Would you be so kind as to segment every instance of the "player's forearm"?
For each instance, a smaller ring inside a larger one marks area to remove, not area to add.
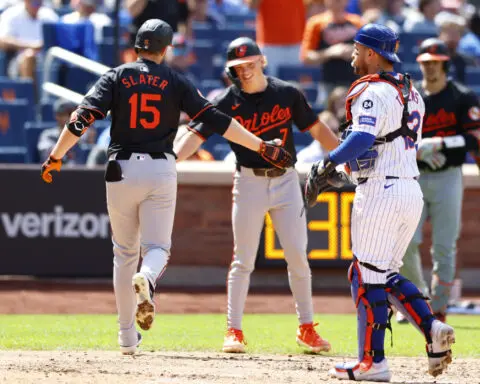
[[[310,131],[312,137],[320,143],[322,147],[329,151],[331,151],[337,147],[339,143],[339,141],[337,137],[327,125],[321,121],[318,121],[315,126],[312,127]]]
[[[261,146],[262,140],[248,131],[233,118],[229,126],[223,135],[227,140],[234,142],[250,149],[256,152],[258,152]]]
[[[197,135],[193,132],[190,131],[184,135],[174,147],[174,151],[177,156],[177,162],[182,161],[188,158],[196,152],[202,143],[202,139]]]
[[[69,150],[79,141],[80,137],[73,134],[65,127],[62,132],[59,138],[50,155],[52,157],[55,159],[62,159]]]
[[[305,64],[312,65],[319,65],[324,63],[329,57],[326,49],[318,51],[314,50],[309,50],[304,54],[302,58],[302,62]]]
[[[3,50],[12,50],[16,51],[30,48],[39,47],[39,45],[35,45],[35,46],[29,43],[25,43],[20,41],[17,39],[10,37],[5,37],[0,39],[0,49]]]

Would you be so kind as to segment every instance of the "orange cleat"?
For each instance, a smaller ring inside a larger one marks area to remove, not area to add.
[[[318,353],[323,351],[326,352],[330,351],[331,347],[330,343],[328,341],[321,338],[314,328],[319,324],[317,323],[308,323],[306,324],[301,324],[297,330],[297,336],[296,340],[298,345],[303,347],[314,353]]]
[[[241,329],[228,328],[223,341],[223,352],[232,353],[245,353],[245,345],[247,345]]]

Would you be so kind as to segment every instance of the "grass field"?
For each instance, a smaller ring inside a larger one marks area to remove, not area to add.
[[[5,350],[117,350],[116,335],[117,329],[116,316],[112,315],[0,315],[0,349]],[[144,333],[142,349],[146,351],[208,351],[213,352],[221,350],[225,320],[225,315],[163,315],[159,314],[151,331]],[[247,341],[249,353],[290,354],[298,354],[301,350],[295,344],[296,317],[292,315],[277,315],[259,314],[245,316],[243,326]],[[324,315],[317,317],[321,325],[317,328],[323,337],[329,340],[333,348],[332,355],[343,356],[356,355],[356,323],[353,315]],[[480,358],[480,316],[449,316],[448,321],[456,330],[456,343],[454,347],[455,357]],[[394,347],[390,348],[390,332],[386,332],[386,355],[391,356],[425,356],[425,347],[423,338],[411,325],[399,325],[393,322],[393,337]]]

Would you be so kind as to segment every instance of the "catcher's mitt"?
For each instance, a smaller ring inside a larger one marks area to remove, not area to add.
[[[315,206],[317,202],[317,198],[319,194],[332,188],[340,188],[349,183],[350,179],[347,174],[343,172],[339,172],[335,170],[335,164],[328,161],[321,161],[312,165],[312,167],[306,179],[304,192],[306,205],[310,208]]]
[[[262,143],[258,152],[262,157],[262,158],[278,168],[284,169],[293,166],[293,161],[292,157],[289,152],[279,145],[277,143],[274,139],[273,141],[262,142]]]

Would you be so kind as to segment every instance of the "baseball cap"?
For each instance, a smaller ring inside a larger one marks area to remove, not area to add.
[[[227,49],[227,61],[226,66],[231,67],[245,63],[251,62],[256,60],[262,56],[262,52],[256,43],[252,39],[245,37],[241,37],[232,41],[229,45]]]
[[[430,38],[423,41],[419,49],[419,54],[416,59],[417,62],[434,61],[449,61],[450,58],[447,47],[443,41],[437,38]]]
[[[70,101],[63,99],[57,99],[53,105],[53,108],[54,114],[64,114],[68,113],[69,114],[75,110],[77,106],[78,105]]]

